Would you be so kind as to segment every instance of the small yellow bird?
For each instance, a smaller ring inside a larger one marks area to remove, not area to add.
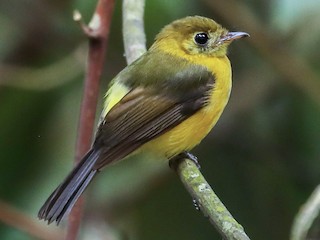
[[[154,43],[147,52],[134,62],[123,70],[113,79],[107,92],[104,108],[94,142],[91,149],[80,162],[50,196],[40,210],[38,216],[50,223],[54,221],[58,224],[71,210],[77,200],[96,174],[105,166],[123,159],[139,152],[148,152],[166,159],[170,159],[195,147],[206,136],[216,123],[228,101],[232,84],[231,77],[231,65],[226,55],[228,46],[233,40],[248,36],[246,32],[230,32],[209,18],[194,16],[177,20],[164,27],[156,37]]]

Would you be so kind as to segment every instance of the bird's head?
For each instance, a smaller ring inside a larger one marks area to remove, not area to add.
[[[181,49],[185,54],[192,55],[204,55],[212,57],[220,57],[226,55],[229,44],[234,40],[249,36],[249,34],[242,32],[230,32],[217,23],[213,20],[208,18],[197,16],[190,17],[187,17],[177,20],[166,26],[165,26],[157,36],[155,42],[152,47],[161,46],[167,50],[174,52]]]

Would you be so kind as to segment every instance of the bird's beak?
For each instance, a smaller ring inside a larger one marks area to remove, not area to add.
[[[228,33],[220,38],[220,41],[223,42],[231,42],[231,41],[245,37],[249,37],[250,35],[248,33],[244,32],[228,32]]]

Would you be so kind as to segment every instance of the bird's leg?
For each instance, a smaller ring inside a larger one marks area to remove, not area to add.
[[[180,162],[184,159],[189,159],[195,163],[199,170],[201,167],[196,156],[190,153],[190,152],[185,151],[181,153],[174,157],[169,160],[169,165],[172,169],[176,170]]]

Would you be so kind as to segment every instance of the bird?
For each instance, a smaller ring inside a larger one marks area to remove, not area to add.
[[[147,153],[168,160],[172,159],[182,154],[186,154],[190,157],[189,151],[199,144],[204,137],[210,132],[220,117],[228,101],[232,85],[232,71],[230,62],[227,56],[228,47],[234,40],[249,36],[247,32],[232,32],[223,27],[212,19],[200,16],[189,16],[174,21],[164,27],[156,36],[153,44],[143,55],[116,75],[111,82],[105,96],[105,100],[94,140],[91,148],[63,181],[53,192],[45,202],[39,211],[38,217],[50,223],[54,222],[58,223],[68,215],[79,197],[97,174],[106,166],[128,158],[133,155]]]

